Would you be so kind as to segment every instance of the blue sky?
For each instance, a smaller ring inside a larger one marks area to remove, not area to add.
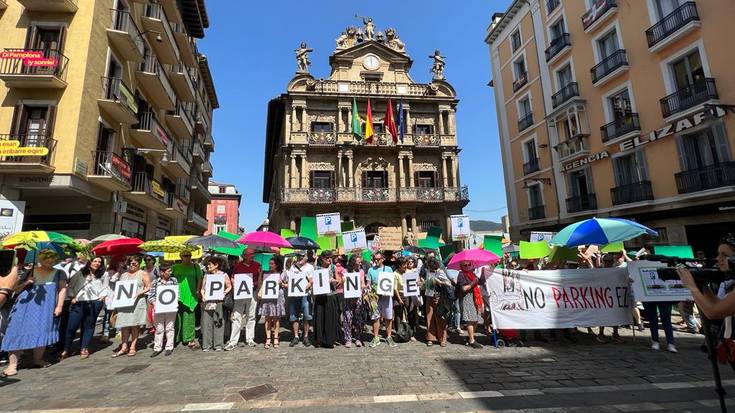
[[[443,1],[391,1],[351,2],[324,0],[306,2],[279,0],[249,2],[210,0],[207,5],[211,25],[198,47],[209,59],[221,107],[215,111],[213,124],[216,147],[212,157],[215,180],[235,184],[243,195],[240,223],[248,231],[254,230],[267,215],[267,204],[262,203],[262,184],[267,102],[285,91],[286,85],[296,71],[294,51],[303,40],[313,49],[311,72],[317,79],[329,76],[328,57],[334,51],[336,37],[349,25],[361,25],[354,14],[372,17],[379,31],[394,26],[414,62],[411,75],[416,82],[429,83],[431,76],[429,55],[438,48],[447,59],[445,73],[448,81],[455,87],[460,101],[457,111],[457,124],[460,153],[460,178],[469,188],[471,201],[464,211],[473,219],[497,220],[507,212],[493,94],[487,84],[490,79],[489,52],[484,40],[492,13],[505,10],[510,0],[483,1],[467,0],[454,4]]]

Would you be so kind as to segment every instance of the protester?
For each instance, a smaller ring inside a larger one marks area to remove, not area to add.
[[[258,292],[258,299],[260,306],[258,313],[261,317],[265,317],[265,343],[262,345],[267,349],[271,348],[271,339],[273,344],[273,348],[278,348],[280,344],[279,336],[281,329],[281,317],[286,316],[285,301],[282,287],[278,289],[278,298],[274,299],[268,299],[262,298],[262,291],[264,284],[261,282]],[[268,270],[263,276],[263,281],[270,274],[279,274],[279,280],[283,280],[286,276],[286,274],[281,263],[281,257],[275,256],[268,261]]]
[[[712,320],[717,320],[735,314],[735,294],[729,289],[722,291],[719,297],[714,295],[709,289],[700,290],[695,281],[690,271],[685,268],[679,268],[678,273],[682,282],[691,292],[694,300],[703,315]],[[722,240],[718,246],[717,267],[721,272],[732,272],[735,268],[732,267],[729,260],[735,255],[735,238],[730,234]]]
[[[66,332],[68,327],[72,296],[67,295],[64,299],[61,315],[59,317],[59,340],[51,351],[51,354],[56,355],[60,355],[66,347]],[[61,267],[68,285],[69,282],[76,273],[75,268],[84,267],[87,263],[88,259],[84,254],[79,254],[76,259],[68,258],[59,264],[57,268]]]
[[[127,354],[129,358],[137,355],[137,342],[140,331],[140,327],[145,326],[147,321],[147,303],[145,297],[149,290],[151,282],[146,272],[141,269],[141,258],[138,256],[130,256],[127,260],[127,271],[119,275],[118,282],[130,280],[135,280],[137,285],[136,296],[135,302],[132,306],[120,308],[115,308],[117,314],[116,318],[115,327],[121,330],[122,341],[118,352],[112,355],[118,357]]]
[[[170,356],[173,352],[175,341],[175,330],[176,312],[164,313],[155,313],[155,307],[157,299],[157,291],[159,287],[166,286],[174,286],[178,285],[177,279],[172,277],[173,270],[170,264],[164,263],[158,269],[158,277],[152,283],[148,298],[149,303],[154,310],[153,324],[155,329],[153,352],[150,357],[152,358],[158,356],[164,351],[163,342],[165,337],[165,356]]]
[[[337,341],[338,335],[340,313],[336,290],[337,278],[336,280],[335,268],[332,264],[332,255],[331,251],[323,251],[319,257],[319,269],[325,269],[329,271],[330,293],[314,296],[314,338],[316,347],[332,348]]]
[[[113,320],[114,309],[112,308],[113,294],[119,275],[124,272],[124,262],[123,257],[115,256],[110,260],[105,273],[105,277],[108,281],[108,293],[106,296],[104,303],[104,310],[102,322],[102,337],[103,341],[109,342],[111,337],[116,335],[116,331]]]
[[[405,340],[416,341],[415,334],[418,329],[419,319],[418,307],[419,309],[418,297],[403,297],[403,277],[409,270],[408,268],[411,264],[411,259],[406,257],[399,257],[396,261],[397,266],[394,275],[394,287],[395,295],[394,308],[393,312],[398,320],[402,321],[404,317],[410,329],[410,336],[405,338]]]
[[[365,302],[362,296],[355,298],[345,299],[342,315],[343,316],[342,329],[345,347],[350,348],[354,339],[355,347],[362,347],[363,343],[361,337],[364,330],[365,321]],[[347,268],[336,270],[337,286],[337,294],[343,293],[344,274],[351,272],[359,274],[360,287],[365,295],[367,285],[365,277],[365,273],[362,268],[362,257],[358,254],[353,254],[350,258],[347,264]]]
[[[310,323],[313,318],[311,310],[311,305],[309,295],[301,297],[287,297],[289,318],[292,328],[293,337],[289,345],[291,347],[295,346],[300,342],[299,333],[299,318],[303,316],[303,335],[301,339],[305,347],[309,347],[311,344],[309,340]],[[301,251],[297,251],[295,260],[289,269],[285,280],[283,280],[284,284],[284,288],[288,288],[288,275],[302,273],[310,274],[315,269],[312,265],[308,263],[308,257]],[[311,290],[312,278],[307,276],[307,291]]]
[[[181,263],[173,266],[173,277],[176,278],[179,286],[179,304],[176,322],[176,342],[185,344],[191,349],[196,349],[200,347],[196,339],[195,331],[196,325],[196,310],[199,300],[199,293],[202,288],[203,273],[199,265],[192,262],[192,257],[191,252],[182,252],[180,255],[181,259]]]
[[[245,339],[248,346],[255,347],[256,306],[258,302],[255,294],[249,299],[235,300],[231,317],[232,323],[231,332],[225,350],[231,350],[235,349],[240,339],[243,320],[245,320]],[[235,264],[231,274],[252,274],[253,284],[253,291],[257,291],[260,283],[262,272],[260,264],[253,260],[254,254],[254,249],[248,248],[242,253],[242,261]]]
[[[383,264],[383,254],[378,252],[373,255],[373,265],[368,271],[368,278],[370,282],[371,291],[369,295],[370,305],[372,312],[372,322],[373,338],[369,345],[372,349],[380,344],[380,328],[381,320],[385,323],[386,337],[386,341],[390,347],[395,347],[396,345],[392,337],[393,315],[393,295],[377,296],[377,286],[381,272],[393,272],[392,268]]]
[[[468,339],[466,344],[477,349],[484,347],[475,340],[475,333],[476,325],[483,320],[482,316],[484,305],[479,285],[484,282],[484,278],[476,276],[473,270],[473,264],[469,261],[464,261],[460,263],[460,272],[457,279],[457,284],[459,288],[459,297],[461,304],[462,317],[467,325]]]
[[[677,350],[674,344],[674,337],[671,319],[672,307],[672,302],[658,302],[648,301],[643,303],[645,317],[648,319],[652,342],[651,346],[652,350],[660,350],[658,323],[660,313],[661,322],[663,326],[667,342],[667,350],[675,354]]]
[[[451,308],[442,293],[444,289],[453,288],[451,282],[444,271],[440,268],[439,261],[435,258],[427,258],[425,266],[426,270],[426,277],[423,284],[424,288],[424,295],[426,298],[426,342],[427,346],[432,346],[436,341],[442,347],[446,347],[447,343],[447,329],[445,316],[451,312]]]
[[[224,325],[223,300],[207,300],[202,302],[201,321],[202,345],[203,351],[220,351],[224,350]],[[203,286],[200,291],[200,296],[204,297],[206,293],[205,289],[208,284],[207,278],[215,275],[219,276],[223,276],[225,283],[224,294],[227,295],[232,288],[232,284],[229,277],[222,270],[224,267],[224,261],[219,257],[213,256],[204,261],[207,269],[207,275],[205,276]]]
[[[71,353],[72,345],[77,331],[81,326],[80,353],[80,358],[85,359],[89,357],[89,350],[94,332],[97,319],[109,290],[109,280],[106,275],[103,257],[96,257],[88,262],[78,273],[71,277],[67,284],[67,296],[71,298],[70,314],[67,329],[63,332],[66,336],[64,349],[60,356],[62,360],[68,357]]]

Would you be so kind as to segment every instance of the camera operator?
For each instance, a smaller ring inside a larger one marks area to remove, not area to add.
[[[719,297],[715,296],[710,290],[700,291],[690,271],[685,268],[679,268],[677,271],[682,282],[691,292],[695,302],[706,317],[713,320],[721,319],[729,315],[735,314],[735,294],[728,292],[723,296]],[[723,239],[718,247],[717,263],[720,271],[725,272],[729,272],[735,270],[735,268],[731,268],[729,261],[730,257],[735,256],[735,239],[731,236],[726,239]]]

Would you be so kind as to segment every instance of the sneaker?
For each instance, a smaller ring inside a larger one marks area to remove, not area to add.
[[[660,349],[660,344],[661,343],[653,341],[655,342],[652,342],[651,349],[655,351],[661,350]]]
[[[164,354],[164,356],[168,356],[172,355],[173,351],[174,350],[166,350]]]
[[[667,351],[671,352],[672,353],[678,353],[678,351],[675,346],[674,344],[668,344],[667,347]]]
[[[291,341],[289,345],[289,347],[295,347],[299,342],[300,341],[298,337],[294,337]]]
[[[205,352],[209,352],[213,350],[210,348],[203,348],[202,351]]]
[[[397,345],[394,341],[392,337],[388,337],[386,340],[386,341],[390,348],[391,347],[397,347]]]
[[[236,346],[235,345],[231,345],[229,344],[224,347],[224,351],[231,351],[235,350]]]
[[[469,346],[475,349],[480,349],[484,347],[479,343],[476,341],[475,341],[471,343],[468,343]]]
[[[218,346],[219,347],[216,347],[214,351],[216,352],[220,352],[223,351],[223,348]]]
[[[644,325],[642,323],[640,324],[636,327],[638,332],[643,332],[645,329]]]
[[[355,342],[355,346],[358,347],[362,347],[363,345],[362,341],[360,340],[356,340]]]
[[[373,338],[369,344],[370,349],[371,348],[374,348],[380,345],[381,344],[380,339],[380,338],[376,336],[376,337]]]
[[[150,356],[152,358],[156,357],[162,353],[164,351],[162,350],[156,350],[158,351],[154,351]]]
[[[303,345],[306,347],[310,347],[311,345],[311,344],[308,338],[305,337],[303,340]]]
[[[247,346],[251,347],[255,347],[258,345],[253,341],[252,340],[247,343]]]
[[[345,348],[350,348],[352,347],[352,343],[350,342],[346,342],[344,345]]]

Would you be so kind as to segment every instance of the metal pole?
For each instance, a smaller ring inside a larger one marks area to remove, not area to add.
[[[716,353],[715,349],[716,345],[711,329],[711,321],[701,312],[701,317],[704,331],[706,344],[708,352],[708,355],[713,373],[715,384],[715,391],[717,394],[720,402],[721,412],[726,413],[727,411],[725,400],[726,392],[722,385]]]

